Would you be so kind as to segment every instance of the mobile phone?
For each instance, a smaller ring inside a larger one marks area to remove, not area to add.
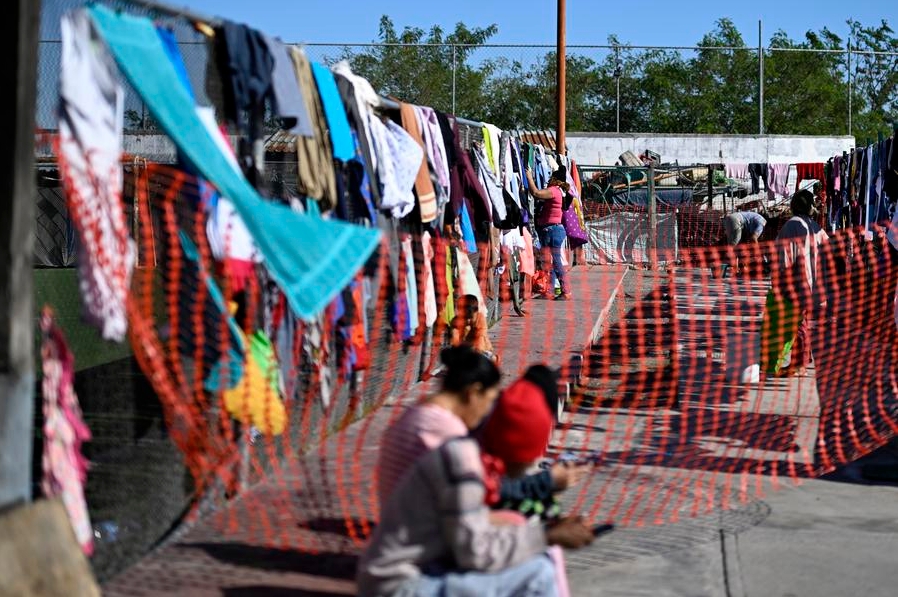
[[[614,524],[607,523],[605,524],[601,524],[595,525],[592,529],[592,533],[594,537],[598,537],[611,531],[615,528]]]

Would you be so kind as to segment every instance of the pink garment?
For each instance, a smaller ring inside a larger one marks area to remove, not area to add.
[[[431,327],[436,322],[437,316],[437,309],[435,285],[432,266],[435,255],[432,244],[430,233],[426,231],[422,234],[423,256],[424,256],[423,267],[424,289],[423,288],[424,298],[425,327]]]
[[[787,186],[790,164],[768,164],[768,182],[769,190],[768,194],[772,198],[777,195],[781,197],[788,197],[790,194]]]
[[[93,533],[84,496],[84,484],[87,479],[88,462],[81,452],[82,443],[91,439],[90,431],[84,422],[73,384],[74,374],[74,358],[68,347],[63,333],[56,323],[52,309],[44,307],[40,323],[43,337],[41,350],[43,378],[42,383],[44,425],[43,430],[43,445],[41,490],[49,498],[61,496],[77,540],[83,551],[89,556],[93,551]]]
[[[553,564],[555,570],[555,574],[557,589],[557,593],[558,597],[570,597],[570,591],[566,574],[566,568],[564,558],[564,553],[561,547],[557,546],[549,546],[547,553]]]
[[[519,254],[520,265],[519,265],[521,273],[533,276],[536,272],[535,259],[533,247],[533,239],[529,229],[525,227],[523,230],[523,235],[525,243],[524,249]]]
[[[429,404],[420,404],[407,409],[395,424],[386,431],[381,442],[377,466],[378,490],[379,500],[382,507],[416,460],[429,451],[435,449],[451,438],[467,436],[468,429],[460,418],[442,407]]]
[[[725,165],[725,171],[726,177],[738,180],[749,178],[748,165],[747,163],[733,163]]]
[[[557,186],[548,187],[553,196],[552,200],[546,200],[538,211],[537,226],[545,226],[555,224],[560,224],[562,221],[562,214],[563,194],[561,189]]]

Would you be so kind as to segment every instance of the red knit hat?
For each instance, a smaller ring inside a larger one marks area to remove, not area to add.
[[[501,459],[506,463],[531,463],[544,454],[552,431],[552,417],[541,389],[530,381],[518,380],[505,390],[496,402],[494,409],[483,430],[483,447],[486,452]]]

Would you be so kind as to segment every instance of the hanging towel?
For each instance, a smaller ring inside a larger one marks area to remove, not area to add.
[[[43,404],[43,441],[41,490],[47,498],[61,497],[76,538],[84,553],[91,555],[94,547],[93,534],[84,493],[84,485],[87,481],[88,461],[82,453],[82,444],[91,439],[91,433],[84,421],[74,386],[74,357],[67,344],[64,334],[57,324],[52,309],[44,307],[40,322],[42,334],[41,352],[43,377],[41,381]]]
[[[86,12],[78,10],[64,16],[61,23],[62,49],[60,79],[59,159],[67,205],[78,234],[78,279],[86,319],[99,328],[104,339],[122,342],[127,330],[126,306],[136,251],[135,242],[130,238],[122,203],[123,178],[121,164],[123,125],[123,92],[113,63]],[[186,95],[183,85],[170,61],[154,28],[147,22],[146,36],[158,47],[158,61],[170,69],[171,85]],[[187,95],[188,106],[193,103]]]
[[[433,273],[433,262],[435,254],[430,233],[426,231],[422,234],[423,256],[423,271],[422,275],[424,280],[424,299],[425,327],[432,327],[437,318],[437,311],[436,292]]]
[[[346,113],[332,72],[328,68],[314,61],[311,66],[328,124],[332,147],[333,157],[346,163],[355,156],[355,148]]]
[[[748,164],[746,163],[731,163],[725,165],[725,174],[727,178],[739,180],[749,179]]]
[[[193,104],[177,77],[149,20],[115,12],[103,6],[95,5],[88,9],[123,73],[146,103],[152,114],[198,171],[232,201],[263,255],[267,267],[286,295],[291,306],[300,317],[310,319],[323,309],[341,289],[347,285],[378,245],[379,234],[377,230],[300,215],[285,207],[264,201],[245,179],[235,172],[197,116]]]
[[[437,216],[437,204],[435,192],[430,176],[427,160],[425,153],[420,162],[415,183],[415,191],[417,195],[422,223],[427,223],[435,220]],[[402,126],[424,152],[425,148],[414,107],[410,104],[400,103],[400,111]]]
[[[781,197],[789,197],[788,182],[788,176],[790,168],[790,164],[768,164],[768,176],[769,188],[768,193],[771,198],[777,195]]]

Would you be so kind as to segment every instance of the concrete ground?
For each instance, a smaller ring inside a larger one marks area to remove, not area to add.
[[[598,452],[608,457],[581,489],[567,497],[566,506],[596,521],[611,519],[621,526],[586,549],[567,554],[567,563],[573,595],[784,596],[897,595],[898,493],[896,486],[863,484],[859,462],[826,479],[803,479],[797,487],[785,472],[814,462],[820,406],[814,377],[749,385],[740,382],[741,369],[757,357],[755,344],[766,288],[764,282],[712,282],[683,270],[671,278],[662,273],[596,267],[574,269],[574,294],[588,300],[568,302],[529,301],[527,318],[506,317],[490,333],[507,374],[515,375],[535,360],[561,366],[575,353],[588,355],[582,384],[591,399],[569,409],[553,440],[552,451]],[[334,437],[271,482],[253,488],[224,511],[214,514],[104,586],[106,595],[282,595],[299,596],[352,595],[355,558],[377,508],[370,473],[376,457],[378,436],[402,408],[429,389],[424,385]],[[763,445],[753,433],[700,423],[707,421],[738,421],[760,430]],[[767,476],[747,475],[739,462],[768,463]],[[873,456],[881,462],[898,464],[888,447]],[[691,422],[671,441],[670,421]],[[730,471],[715,470],[711,462],[734,463]],[[671,336],[664,331],[673,321],[679,331]],[[631,352],[633,341],[642,348],[636,359]],[[607,402],[610,394],[631,402]]]

